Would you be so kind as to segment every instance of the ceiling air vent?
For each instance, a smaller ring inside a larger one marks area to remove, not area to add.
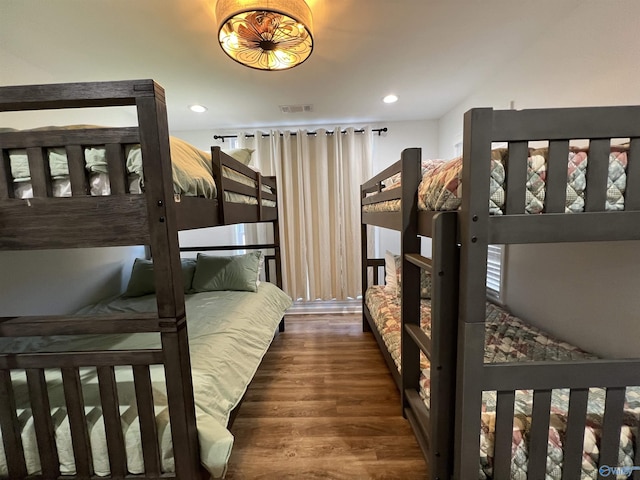
[[[311,112],[312,110],[312,105],[281,105],[279,106],[281,113],[304,113]]]

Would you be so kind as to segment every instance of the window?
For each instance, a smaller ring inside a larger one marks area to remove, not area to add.
[[[503,290],[502,286],[503,272],[503,261],[504,245],[489,245],[487,255],[487,276],[486,280],[487,294],[489,298],[498,302],[501,303],[503,299],[502,296]]]
[[[463,154],[463,143],[461,139],[460,141],[455,144],[454,145],[454,155],[457,159],[457,157],[461,157]]]
[[[235,244],[240,245],[246,244],[245,224],[237,224],[233,227],[235,239]],[[237,136],[231,138],[227,138],[223,141],[227,141],[229,145],[222,145],[221,148],[226,149],[234,149],[239,148],[238,144],[239,144]],[[236,254],[241,254],[246,253],[246,250],[238,250],[232,253]]]
[[[487,297],[501,304],[503,300],[503,290],[502,286],[503,272],[503,263],[504,245],[489,245],[487,253],[487,275],[486,279]],[[458,141],[453,145],[454,155],[459,158],[463,153],[463,148],[462,133],[457,138]]]

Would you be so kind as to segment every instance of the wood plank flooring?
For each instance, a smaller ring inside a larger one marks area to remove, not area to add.
[[[399,395],[372,334],[362,332],[360,315],[300,315],[286,317],[286,332],[277,336],[249,388],[231,431],[236,436],[226,479],[232,480],[285,479],[334,479],[338,480],[369,479],[390,479],[415,480],[428,478],[425,462],[408,423],[401,415]]]

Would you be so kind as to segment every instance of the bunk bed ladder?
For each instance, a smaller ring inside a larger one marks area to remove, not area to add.
[[[404,412],[412,426],[421,447],[427,458],[432,479],[448,480],[452,475],[454,415],[453,407],[455,396],[455,367],[457,332],[457,295],[459,260],[459,249],[457,245],[457,214],[453,212],[443,212],[435,215],[433,219],[433,245],[432,260],[417,254],[406,254],[406,259],[412,266],[414,280],[416,274],[423,270],[431,273],[431,337],[427,336],[420,325],[419,312],[417,322],[407,317],[403,323],[403,336],[407,344],[413,344],[426,356],[430,363],[430,389],[431,393],[428,412],[418,393],[420,372],[411,371],[409,367],[420,363],[416,357],[412,358],[403,351],[403,364]]]
[[[402,151],[400,164],[401,182],[400,228],[401,234],[401,319],[401,350],[400,389],[402,413],[405,417],[411,401],[415,402],[416,398],[411,393],[407,395],[408,391],[417,391],[420,368],[419,360],[420,352],[418,345],[407,336],[402,334],[402,330],[408,323],[420,327],[420,272],[409,260],[410,256],[420,254],[421,243],[417,228],[417,193],[421,175],[421,149],[415,148],[410,148]]]

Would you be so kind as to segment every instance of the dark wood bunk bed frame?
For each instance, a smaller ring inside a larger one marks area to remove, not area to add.
[[[115,314],[101,317],[62,315],[0,318],[0,337],[157,332],[160,336],[162,348],[151,350],[0,354],[0,425],[10,478],[28,478],[10,373],[12,369],[26,370],[42,473],[29,478],[58,478],[60,474],[44,370],[58,367],[62,372],[77,473],[63,478],[92,478],[91,454],[79,375],[80,367],[97,367],[111,472],[110,478],[129,478],[119,412],[114,366],[132,365],[140,421],[145,473],[134,478],[153,479],[157,478],[196,479],[207,475],[200,466],[178,235],[179,230],[264,221],[273,224],[274,240],[273,244],[183,248],[189,250],[271,249],[275,254],[266,256],[265,267],[270,278],[269,261],[275,262],[276,284],[282,288],[277,207],[262,206],[262,199],[276,200],[276,178],[263,176],[222,153],[218,147],[212,147],[212,166],[218,193],[215,199],[174,195],[164,89],[151,80],[0,87],[0,112],[13,111],[134,105],[137,110],[138,128],[91,128],[75,130],[17,131],[0,134],[0,250],[16,250],[148,245],[153,253],[158,313],[144,314]],[[161,473],[149,367],[158,364],[164,365],[176,473]],[[105,145],[111,189],[110,196],[90,196],[84,162],[83,146]],[[65,147],[68,158],[72,197],[53,198],[46,148]],[[27,148],[34,198],[22,200],[14,198],[8,149]],[[145,194],[129,194],[124,146],[139,143],[142,149]],[[224,165],[254,180],[258,187],[252,188],[220,175]],[[225,201],[224,190],[256,197],[258,205],[237,204]],[[270,185],[272,193],[262,192],[261,184]],[[284,331],[284,318],[278,328]]]
[[[497,391],[494,467],[493,479],[510,479],[514,399],[516,390],[532,390],[534,403],[529,440],[528,478],[544,478],[545,470],[552,389],[570,389],[562,479],[580,479],[588,388],[606,388],[605,412],[602,423],[599,465],[618,466],[618,451],[626,386],[640,386],[640,359],[563,361],[484,364],[487,251],[488,244],[511,244],[640,240],[640,107],[595,107],[587,108],[504,111],[473,109],[465,114],[462,189],[462,205],[457,212],[417,211],[417,178],[402,176],[402,194],[382,192],[385,197],[368,203],[402,197],[402,213],[363,213],[363,222],[402,230],[402,376],[401,381],[403,412],[411,424],[429,466],[431,478],[465,480],[479,477],[479,430],[483,391]],[[589,139],[589,160],[585,212],[565,214],[567,155],[570,139]],[[529,141],[549,141],[545,213],[534,215],[524,213]],[[624,211],[605,211],[610,141],[615,138],[630,138]],[[504,215],[488,215],[491,142],[508,142],[509,155],[505,168],[507,173]],[[432,271],[431,320],[431,338],[420,329],[419,269]],[[428,411],[418,393],[420,351],[430,359],[431,401]],[[396,172],[419,172],[420,150],[412,154],[417,166],[394,165],[376,177],[380,181]],[[419,236],[432,237],[432,260],[421,256]],[[640,464],[640,449],[636,444],[634,464]],[[403,161],[410,150],[403,152]]]
[[[420,170],[420,149],[408,149],[402,152],[401,160],[382,171],[361,185],[361,242],[363,313],[363,331],[371,331],[378,344],[390,372],[398,388],[402,393],[401,382],[401,376],[373,320],[365,299],[365,294],[369,284],[369,274],[372,270],[373,285],[379,284],[381,270],[384,274],[385,259],[369,258],[368,247],[368,225],[377,226],[401,232],[403,241],[401,249],[403,272],[406,266],[405,254],[416,250],[413,244],[411,250],[405,250],[404,239],[413,238],[404,234],[411,226],[412,215],[416,214],[411,210],[417,208],[417,192]],[[401,210],[396,212],[363,212],[363,206],[391,200],[401,200]],[[405,187],[383,191],[385,180],[400,172],[403,182],[407,179],[410,184]],[[402,294],[404,300],[404,288]]]

